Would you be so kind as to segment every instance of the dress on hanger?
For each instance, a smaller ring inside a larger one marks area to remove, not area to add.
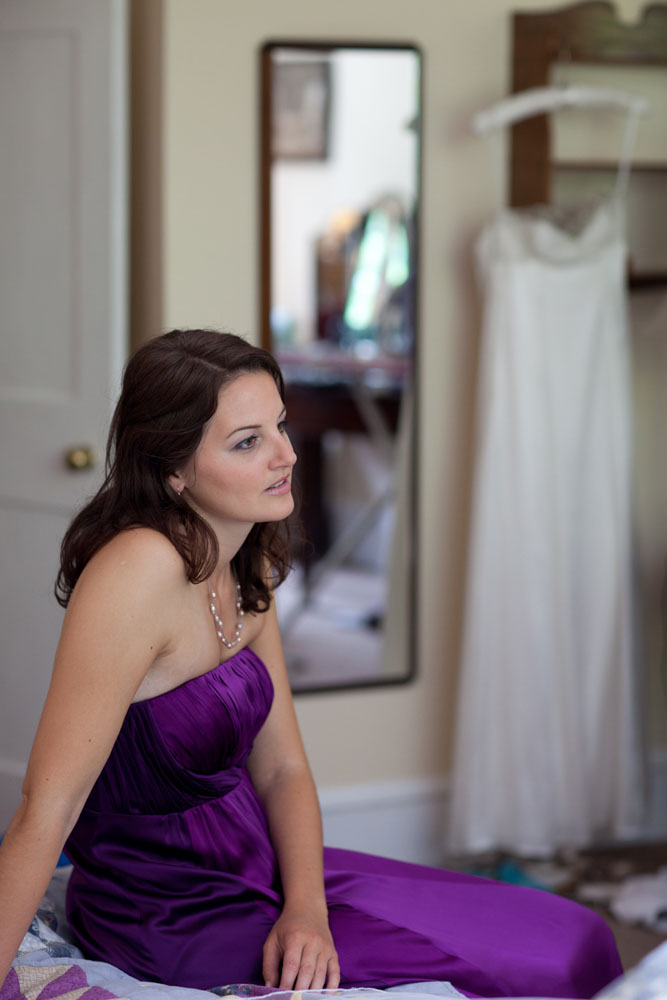
[[[563,845],[585,845],[598,837],[636,834],[641,816],[642,773],[637,708],[632,602],[631,489],[631,427],[626,310],[627,252],[622,198],[614,196],[584,216],[548,209],[502,211],[482,234],[477,248],[484,302],[477,447],[449,846],[469,852],[500,847],[529,855],[548,853]]]
[[[66,850],[75,867],[68,887],[68,916],[76,941],[88,957],[108,962],[139,978],[205,989],[229,984],[262,983],[262,946],[282,907],[280,877],[263,809],[244,766],[253,742],[267,715],[274,695],[269,674],[259,657],[246,646],[217,668],[166,693],[131,705],[110,756],[67,843]],[[325,882],[331,929],[340,959],[343,985],[378,987],[425,980],[448,981],[469,996],[530,996],[589,997],[622,972],[611,931],[600,917],[570,901],[544,892],[342,850],[325,849]]]

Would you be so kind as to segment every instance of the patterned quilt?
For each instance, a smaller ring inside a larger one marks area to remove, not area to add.
[[[90,986],[82,968],[76,965],[58,965],[46,966],[14,965],[0,991],[0,1000],[66,1000],[114,1000],[114,994],[99,986]]]

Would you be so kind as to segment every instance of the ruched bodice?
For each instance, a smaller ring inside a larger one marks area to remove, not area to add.
[[[247,647],[216,668],[160,695],[131,705],[110,756],[88,799],[86,809],[100,812],[149,814],[177,812],[224,795],[235,788],[243,779],[248,754],[271,706],[273,693],[271,680],[265,664]]]
[[[65,848],[75,866],[68,890],[68,917],[77,942],[88,957],[106,961],[139,978],[201,988],[237,983],[262,983],[262,947],[284,904],[279,871],[262,805],[245,766],[254,741],[272,705],[273,689],[268,670],[253,651],[245,647],[216,668],[163,694],[131,705],[114,746]],[[565,900],[464,875],[341,850],[325,849],[325,883],[330,925],[340,960],[343,985],[385,986],[421,980],[448,980],[470,996],[526,995],[589,996],[621,971],[611,933],[599,918]]]

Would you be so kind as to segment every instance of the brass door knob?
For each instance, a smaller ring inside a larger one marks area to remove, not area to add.
[[[96,463],[96,455],[94,449],[88,445],[81,445],[73,447],[66,452],[65,459],[65,463],[69,469],[76,471],[92,468]]]

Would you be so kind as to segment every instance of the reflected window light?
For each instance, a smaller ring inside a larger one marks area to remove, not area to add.
[[[363,333],[373,326],[378,310],[378,297],[383,287],[396,288],[405,283],[409,276],[409,243],[406,228],[403,222],[395,222],[384,209],[373,209],[369,213],[359,248],[357,264],[351,280],[349,293],[344,313],[344,320],[348,329]]]

